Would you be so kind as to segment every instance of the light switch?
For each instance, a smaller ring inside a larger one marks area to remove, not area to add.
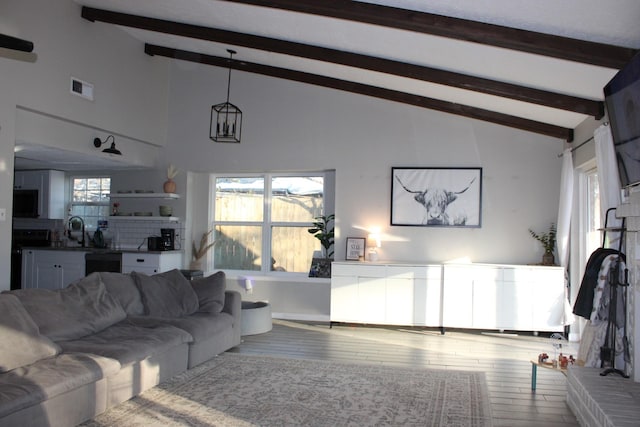
[[[0,208],[0,221],[6,221],[6,209],[4,208]]]

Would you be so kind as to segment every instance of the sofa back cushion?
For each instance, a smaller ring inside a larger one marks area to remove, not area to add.
[[[191,314],[197,311],[199,305],[197,296],[190,283],[178,269],[156,274],[152,276],[137,272],[132,272],[131,275],[135,281],[141,295],[144,308],[144,314],[149,316],[167,318],[183,317]]]
[[[219,271],[205,278],[199,278],[191,280],[191,284],[198,298],[199,304],[198,312],[211,313],[220,313],[224,307],[226,284],[226,276],[223,271]]]
[[[118,301],[128,316],[138,316],[144,314],[144,308],[139,290],[134,279],[130,274],[126,274],[113,272],[99,272],[100,276],[109,294]]]
[[[0,297],[0,343],[0,374],[19,367],[25,366],[45,358],[55,356],[60,352],[60,348],[50,340],[40,334],[38,327],[22,305],[17,297],[8,293],[2,293]]]
[[[100,331],[126,318],[126,314],[118,302],[107,292],[104,284],[101,280],[99,273],[93,273],[88,276],[73,283],[67,287],[59,290],[35,289],[25,289],[13,291],[40,329],[40,333],[54,341],[69,340],[77,339]]]

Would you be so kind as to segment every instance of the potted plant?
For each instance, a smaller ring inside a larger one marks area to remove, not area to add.
[[[551,223],[550,227],[548,232],[544,233],[537,233],[530,229],[529,228],[529,232],[533,238],[539,241],[543,245],[544,251],[542,259],[542,265],[555,265],[554,253],[556,242],[556,236],[557,232],[555,223]]]
[[[323,216],[314,217],[313,227],[308,229],[309,233],[319,240],[323,249],[323,259],[313,259],[309,275],[311,277],[331,277],[331,262],[334,252],[332,248],[334,244],[335,227],[331,224],[335,218],[335,214]]]
[[[167,181],[163,185],[163,191],[166,193],[175,193],[176,189],[176,183],[172,180],[179,174],[179,169],[172,164],[167,167]]]

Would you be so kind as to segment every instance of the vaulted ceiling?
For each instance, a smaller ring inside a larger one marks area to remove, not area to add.
[[[534,2],[523,0],[495,0],[480,2],[473,0],[381,0],[370,2],[343,0],[163,0],[149,1],[113,0],[75,0],[82,5],[82,17],[93,22],[118,26],[144,42],[146,53],[297,81],[447,112],[572,141],[574,128],[588,117],[601,118],[604,112],[602,88],[640,47],[640,2],[629,0],[610,2],[599,0],[541,0]],[[227,49],[238,51],[230,62]]]

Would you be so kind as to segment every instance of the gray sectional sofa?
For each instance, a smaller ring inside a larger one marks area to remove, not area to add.
[[[138,394],[239,344],[241,337],[241,298],[239,292],[226,290],[226,280],[223,272],[188,282],[178,269],[150,276],[142,274],[94,273],[60,290],[28,289],[0,293],[0,426],[74,426]]]

